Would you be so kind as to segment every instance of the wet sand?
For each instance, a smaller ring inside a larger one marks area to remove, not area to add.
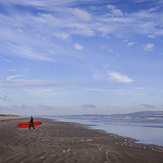
[[[18,123],[27,120],[22,120],[18,119],[16,120],[0,121],[0,162],[3,163],[163,163],[163,147],[152,145],[148,145],[135,143],[135,140],[130,138],[126,138],[111,134],[106,133],[102,131],[98,130],[89,129],[80,124],[64,122],[54,122],[53,120],[36,118],[33,120],[39,120],[43,122],[43,124],[37,127],[35,132],[31,127],[31,131],[28,131],[28,129],[20,129],[16,127]]]

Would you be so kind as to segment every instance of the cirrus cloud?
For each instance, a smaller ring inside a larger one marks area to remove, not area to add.
[[[74,81],[60,81],[44,80],[37,79],[31,80],[19,79],[11,80],[11,77],[10,80],[4,80],[0,81],[0,88],[13,88],[20,87],[18,88],[23,87],[21,88],[26,87],[24,88],[31,87],[67,87],[82,86],[86,86],[91,84],[95,84],[93,83],[91,83],[87,82],[89,83]]]
[[[18,75],[10,76],[7,77],[7,80],[11,80],[15,78],[24,76],[23,73],[22,75]]]
[[[82,9],[74,8],[70,8],[69,11],[73,14],[79,19],[83,20],[84,21],[89,21],[91,19],[91,15],[86,11],[80,10]]]
[[[118,82],[126,83],[130,83],[134,81],[135,80],[133,80],[127,76],[125,75],[123,75],[118,72],[109,72],[108,75],[114,80]]]

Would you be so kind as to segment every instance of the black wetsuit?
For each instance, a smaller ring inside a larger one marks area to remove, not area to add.
[[[29,129],[29,131],[31,126],[35,129],[33,125],[33,117],[30,121]]]

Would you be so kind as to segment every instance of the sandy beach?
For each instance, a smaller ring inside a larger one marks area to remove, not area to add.
[[[8,115],[0,114],[0,121],[12,120],[16,119],[14,120],[23,119],[28,119],[26,117],[22,117],[18,115]]]
[[[25,129],[21,129],[16,126],[20,122],[27,121],[24,119],[15,119],[6,121],[7,120],[0,121],[0,162],[3,163],[163,163],[163,147],[152,145],[138,144],[134,140],[130,138],[126,138],[111,134],[109,134],[99,130],[94,130],[80,124],[64,122],[56,122],[50,119],[36,118],[33,120],[38,120],[43,122],[43,124],[36,127],[36,131]]]

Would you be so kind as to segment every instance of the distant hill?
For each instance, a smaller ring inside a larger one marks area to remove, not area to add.
[[[136,112],[125,114],[115,114],[111,116],[163,116],[163,111],[139,111],[141,112]]]

